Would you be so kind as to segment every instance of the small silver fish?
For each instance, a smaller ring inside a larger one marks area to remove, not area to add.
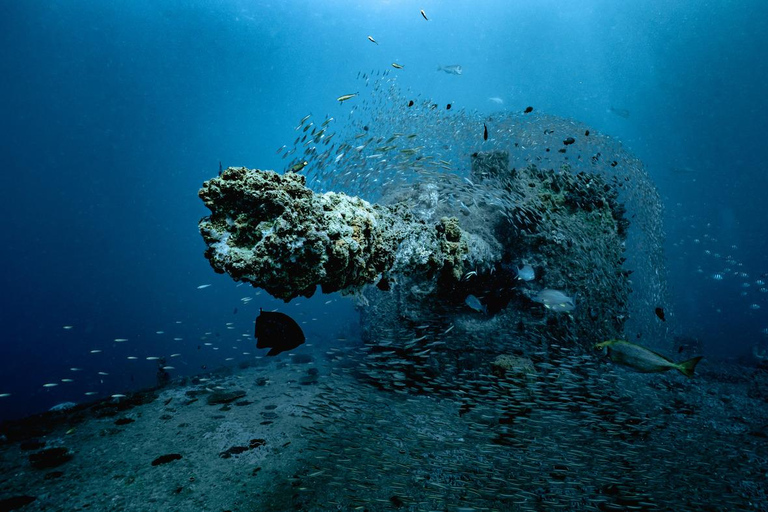
[[[338,101],[341,103],[357,96],[358,94],[356,93],[352,93],[354,94],[349,94],[343,95],[337,98],[337,102]]]
[[[462,69],[461,65],[452,65],[444,66],[438,65],[437,70],[438,71],[443,71],[449,74],[457,75],[461,75],[462,73]]]

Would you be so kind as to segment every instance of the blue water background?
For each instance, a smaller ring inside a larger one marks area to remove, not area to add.
[[[86,390],[97,390],[103,396],[154,383],[156,364],[143,357],[181,352],[174,374],[190,374],[243,360],[242,351],[257,352],[252,343],[232,342],[234,333],[249,333],[258,308],[280,308],[304,322],[314,352],[352,329],[356,319],[351,300],[319,295],[285,304],[262,294],[246,305],[239,299],[254,292],[214,273],[205,259],[196,221],[208,212],[195,194],[204,180],[216,175],[219,164],[281,170],[286,163],[274,151],[294,140],[297,121],[308,114],[342,117],[349,110],[335,98],[359,90],[358,72],[392,69],[402,86],[439,102],[490,113],[499,108],[518,111],[530,105],[549,113],[577,119],[618,138],[645,163],[664,199],[674,329],[701,337],[711,355],[742,356],[767,337],[760,332],[768,326],[768,294],[759,294],[753,280],[767,271],[768,121],[768,3],[761,1],[506,1],[218,1],[133,1],[0,2],[0,159],[2,182],[3,249],[0,253],[0,394],[0,418],[21,416],[66,401],[82,401]],[[705,249],[736,257],[750,278],[709,279],[722,268]],[[438,64],[462,64],[462,77],[435,71]],[[200,341],[204,333],[221,348],[217,353]],[[62,377],[76,380],[53,388],[41,387]],[[614,114],[611,107],[629,110],[628,119]],[[743,281],[752,282],[748,297],[741,296]],[[502,107],[488,99],[502,97]],[[391,62],[406,68],[394,72]]]

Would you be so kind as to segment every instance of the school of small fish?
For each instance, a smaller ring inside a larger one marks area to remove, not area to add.
[[[696,381],[644,380],[617,367],[621,365],[645,374],[676,370],[691,378],[699,357],[677,362],[637,343],[621,340],[590,340],[609,357],[580,349],[566,333],[571,312],[600,305],[581,305],[579,290],[543,288],[538,282],[547,262],[521,262],[510,265],[512,278],[541,310],[541,324],[497,326],[483,296],[468,294],[457,298],[461,306],[440,316],[421,315],[417,307],[397,313],[395,325],[376,322],[390,285],[367,289],[356,297],[362,313],[366,333],[353,347],[345,336],[324,353],[330,366],[328,380],[309,380],[319,388],[309,405],[292,404],[300,418],[311,421],[302,427],[307,446],[295,463],[300,469],[276,482],[280,497],[297,510],[559,510],[638,511],[683,510],[765,510],[744,505],[750,489],[740,488],[721,468],[740,472],[746,482],[761,482],[765,476],[764,438],[718,431],[719,443],[713,443],[709,431],[689,419],[697,413],[686,394],[698,393]],[[633,297],[625,330],[652,339],[665,339],[666,310],[660,307],[667,292],[663,276],[661,201],[641,165],[617,143],[579,123],[527,109],[488,116],[402,92],[391,69],[358,73],[359,90],[336,97],[340,105],[351,106],[347,119],[303,117],[296,126],[297,138],[276,151],[287,161],[286,172],[306,172],[308,184],[317,191],[343,191],[371,201],[395,202],[402,187],[424,188],[423,204],[412,204],[414,214],[430,222],[436,211],[455,212],[468,222],[491,206],[512,225],[522,226],[534,211],[517,208],[523,196],[472,181],[471,157],[481,151],[507,152],[511,169],[533,165],[572,174],[597,175],[620,188],[620,198],[633,218],[626,244],[626,266],[633,270]],[[136,352],[134,342],[151,334],[135,331],[117,332],[84,351],[76,365],[39,381],[44,393],[65,393],[68,386],[81,386],[81,395],[121,401],[128,396],[110,386],[111,375],[99,363],[110,358],[129,361],[143,372],[170,372],[187,365],[189,352],[206,350],[211,360],[226,364],[252,360],[253,335],[250,331],[256,294],[243,296],[237,304],[248,317],[248,329],[233,321],[203,328],[183,326],[182,321],[153,326],[151,335],[165,339],[152,354]],[[768,276],[751,277],[736,256],[737,246],[722,252],[709,234],[676,242],[701,247],[709,260],[695,270],[718,285],[740,281],[740,294],[752,315],[764,311]],[[595,280],[610,280],[596,264],[608,255],[584,250],[580,234],[558,233],[552,221],[553,237],[588,267],[593,263]],[[542,344],[534,348],[514,346],[515,329],[535,329]],[[464,272],[460,282],[472,285],[487,268]],[[62,336],[77,336],[82,327],[75,322],[62,326]],[[461,65],[438,66],[438,71],[462,76]],[[477,365],[477,353],[497,355],[491,364]],[[299,323],[320,322],[299,309]],[[611,107],[612,114],[628,119],[629,110]],[[211,284],[200,284],[201,295],[216,291]],[[768,358],[766,347],[757,347],[755,357]],[[367,40],[383,49],[386,43],[368,35]],[[405,71],[406,65],[392,61],[391,68]],[[488,100],[500,106],[505,100],[495,96]],[[435,208],[436,197],[446,200]]]

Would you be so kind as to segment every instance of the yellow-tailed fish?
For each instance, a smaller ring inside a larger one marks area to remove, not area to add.
[[[630,368],[642,373],[657,373],[675,369],[679,371],[689,378],[693,377],[694,369],[702,358],[700,356],[678,363],[667,358],[642,346],[623,340],[608,340],[595,345],[595,349],[607,349],[609,357],[613,362]]]
[[[303,161],[296,164],[295,164],[288,169],[288,172],[298,172],[308,165],[308,161]]]

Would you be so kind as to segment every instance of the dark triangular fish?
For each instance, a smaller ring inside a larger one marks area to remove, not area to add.
[[[376,286],[379,290],[384,291],[390,291],[391,287],[389,279],[385,276],[383,276]]]
[[[260,315],[256,318],[255,325],[255,337],[257,340],[257,348],[271,348],[266,356],[275,356],[282,352],[296,348],[305,342],[305,337],[303,332],[297,323],[287,315],[279,312],[265,312],[260,309]]]
[[[659,307],[658,307],[656,308],[655,309],[655,313],[658,318],[663,321],[665,321],[665,313],[663,308]]]

